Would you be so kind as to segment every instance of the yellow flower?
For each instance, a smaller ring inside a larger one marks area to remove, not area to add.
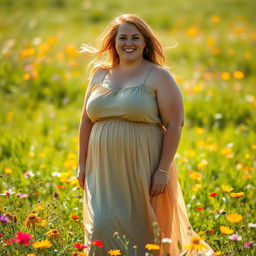
[[[221,78],[224,80],[230,80],[230,76],[231,77],[229,72],[224,72],[221,74]]]
[[[60,238],[60,234],[58,230],[56,229],[51,229],[50,231],[46,232],[46,236],[50,237],[51,238],[58,238],[56,239]]]
[[[35,256],[37,255],[33,253],[32,254],[28,254],[25,256]]]
[[[77,251],[75,251],[70,254],[73,256],[88,256],[86,253]]]
[[[202,176],[201,173],[194,171],[189,171],[188,173],[190,174],[191,178],[198,181],[202,180]]]
[[[220,232],[224,234],[229,235],[234,233],[234,231],[228,227],[224,226],[220,226]]]
[[[229,194],[231,195],[231,197],[235,198],[239,198],[243,196],[244,196],[244,192],[236,192],[238,193],[233,193]]]
[[[14,171],[10,168],[5,168],[4,171],[6,174],[10,174]]]
[[[233,190],[233,187],[232,187],[228,185],[222,185],[221,187],[224,192],[229,193]]]
[[[217,251],[213,253],[217,256],[219,256],[223,253],[221,251]]]
[[[201,242],[202,240],[199,236],[195,236],[191,238],[190,244],[189,244],[184,247],[190,250],[201,250],[205,248],[207,248],[207,246]]]
[[[28,215],[25,221],[25,226],[28,227],[34,226],[40,224],[41,220],[42,219],[38,216],[32,213]]]
[[[230,213],[227,217],[227,219],[229,222],[236,223],[240,222],[243,218],[242,215],[235,213],[231,214]]]
[[[34,55],[35,53],[35,49],[33,48],[28,48],[21,51],[21,57],[30,57]]]
[[[120,250],[114,249],[116,250],[110,249],[112,250],[108,251],[108,254],[113,255],[121,255],[121,254]]]
[[[190,37],[194,37],[198,35],[199,31],[197,27],[193,26],[189,28],[186,32],[187,36]]]
[[[146,244],[145,247],[146,249],[151,250],[159,250],[160,248],[160,246],[156,244]]]
[[[244,78],[244,73],[240,71],[234,71],[233,73],[233,77],[237,79],[241,79]]]
[[[35,248],[40,248],[38,249],[45,248],[49,248],[53,245],[51,243],[47,238],[46,240],[38,241],[35,242],[31,245]]]
[[[202,185],[200,184],[195,184],[192,188],[193,191],[196,192],[200,189],[201,189]]]
[[[210,17],[212,22],[214,23],[218,23],[220,20],[220,16],[218,15],[213,15]]]

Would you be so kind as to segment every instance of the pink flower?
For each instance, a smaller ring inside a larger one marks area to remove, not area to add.
[[[249,241],[244,243],[244,248],[249,248],[252,243],[253,242]]]
[[[14,242],[16,242],[20,244],[29,244],[29,240],[33,239],[32,238],[31,235],[23,232],[18,232],[17,234],[16,232],[16,237],[12,239],[10,239]]]
[[[228,236],[231,240],[236,241],[242,240],[242,237],[241,236],[237,234],[232,234],[234,235],[230,235]]]

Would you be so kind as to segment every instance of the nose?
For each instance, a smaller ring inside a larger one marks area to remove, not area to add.
[[[131,45],[132,43],[132,39],[129,39],[129,37],[126,41],[126,45]]]

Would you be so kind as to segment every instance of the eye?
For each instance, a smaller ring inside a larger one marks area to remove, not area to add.
[[[132,39],[138,40],[139,38],[140,37],[135,37]]]
[[[124,40],[122,39],[126,39],[126,38],[122,36],[123,37],[119,37],[119,39]]]

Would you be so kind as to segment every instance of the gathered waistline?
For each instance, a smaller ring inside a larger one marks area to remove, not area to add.
[[[94,122],[95,123],[104,121],[113,120],[113,119],[116,120],[124,121],[133,123],[144,124],[158,127],[162,128],[162,126],[160,124],[156,123],[152,123],[140,121],[129,120],[124,118],[116,117],[108,117],[106,118],[102,118]]]

